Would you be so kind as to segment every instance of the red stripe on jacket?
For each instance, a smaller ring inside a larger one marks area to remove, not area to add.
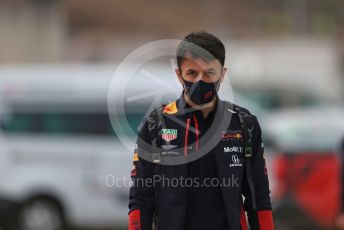
[[[135,210],[130,211],[129,216],[129,221],[128,226],[129,224],[129,230],[141,230],[141,222],[140,218],[141,216],[140,211],[139,209],[135,209]]]

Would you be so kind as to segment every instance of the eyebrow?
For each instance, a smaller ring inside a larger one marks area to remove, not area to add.
[[[216,71],[215,68],[212,67],[212,68],[207,69],[206,72],[212,71]],[[188,71],[193,71],[197,72],[199,70],[191,69],[193,68],[189,68],[185,70]]]

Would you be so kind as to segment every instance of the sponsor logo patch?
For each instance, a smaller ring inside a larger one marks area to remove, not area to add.
[[[232,155],[232,163],[229,164],[230,167],[241,167],[242,165],[242,164],[238,155]]]
[[[177,105],[176,106],[176,101],[174,101],[164,107],[163,109],[163,113],[170,114],[174,114],[178,112]]]
[[[177,129],[162,129],[161,132],[161,138],[166,141],[168,141],[168,142],[173,140],[177,138]]]
[[[181,153],[176,151],[172,151],[174,150],[170,151],[163,151],[162,150],[161,155],[165,156],[168,155],[172,156],[181,155]]]
[[[131,171],[131,175],[132,177],[136,176],[137,172],[136,170],[136,166],[133,166],[133,167]]]
[[[242,153],[243,149],[242,147],[234,146],[230,147],[224,147],[224,152],[233,152]]]
[[[242,136],[241,131],[237,130],[235,131],[229,130],[225,130],[227,131],[222,131],[221,134],[221,139],[224,140],[242,140]]]
[[[134,153],[133,160],[134,162],[139,160],[138,154],[136,153]]]
[[[177,145],[172,145],[166,144],[168,145],[161,145],[161,148],[165,150],[169,150],[174,149],[178,147]]]

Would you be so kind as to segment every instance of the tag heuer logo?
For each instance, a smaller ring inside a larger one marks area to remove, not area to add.
[[[177,129],[162,129],[161,138],[165,140],[166,141],[171,141],[177,138]]]

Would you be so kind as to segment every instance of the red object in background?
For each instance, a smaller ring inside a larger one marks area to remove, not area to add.
[[[329,227],[333,226],[335,220],[340,210],[340,194],[341,190],[340,161],[336,154],[332,153],[322,153],[300,152],[302,153],[282,154],[276,157],[273,164],[277,181],[276,199],[281,200],[289,192],[295,200],[298,207],[315,222],[318,223],[324,227]]]

